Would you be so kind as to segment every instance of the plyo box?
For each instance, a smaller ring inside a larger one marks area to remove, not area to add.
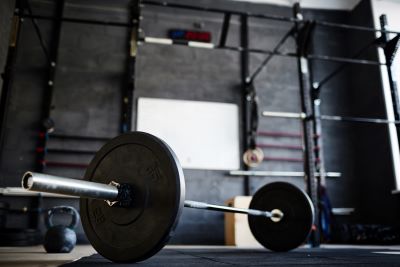
[[[249,216],[245,214],[233,213],[225,213],[225,244],[227,245],[241,247],[261,248],[262,247],[256,240],[253,236],[249,227],[247,217]],[[251,201],[252,197],[248,196],[237,196],[226,201],[225,204],[231,207],[242,208],[248,208]]]

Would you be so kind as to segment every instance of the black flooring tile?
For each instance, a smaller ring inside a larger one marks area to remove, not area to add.
[[[256,249],[200,249],[184,248],[180,249],[170,248],[165,248],[153,257],[135,265],[143,267],[168,266],[400,266],[400,254],[390,254],[374,253],[377,252],[397,252],[392,250],[362,249],[299,249],[285,253],[279,253]],[[127,266],[127,264],[117,264],[109,261],[96,254],[65,265],[65,267],[84,266]]]

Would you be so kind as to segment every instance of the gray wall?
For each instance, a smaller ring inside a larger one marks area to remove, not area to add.
[[[354,178],[354,145],[355,137],[352,125],[342,123],[326,121],[322,121],[322,126],[324,157],[327,171],[337,171],[342,173],[342,177],[338,178],[327,178],[326,184],[333,207],[350,207],[354,208],[356,189]],[[351,77],[346,69],[321,87],[320,100],[321,98],[321,113],[329,115],[339,115],[343,116],[350,115],[353,104],[347,95],[351,87],[350,82]],[[342,57],[351,56],[351,53],[347,53],[348,48],[363,46],[363,42],[356,42],[352,43],[348,41],[348,32],[341,29],[331,28],[316,26],[312,41],[312,53],[322,55],[326,55]],[[330,62],[315,60],[311,61],[312,77],[312,82],[320,82],[343,63]],[[315,19],[343,23],[348,23],[353,13],[333,12],[320,14],[314,14]]]
[[[389,223],[399,220],[399,208],[398,196],[391,193],[395,186],[395,181],[392,166],[388,129],[386,125],[359,125],[354,132],[357,137],[355,165],[359,196],[357,205],[358,211],[358,220],[365,223],[374,223],[378,218],[381,223],[391,224]],[[350,69],[349,73],[352,77],[350,95],[351,100],[354,105],[354,115],[372,117],[386,117],[386,112],[384,106],[383,90],[380,81],[380,72],[378,66],[360,66],[358,69],[354,67]],[[364,1],[354,12],[351,22],[355,24],[361,24],[373,27],[372,20],[366,17],[373,18],[369,1]],[[349,37],[350,41],[361,41],[367,43],[374,39],[374,34],[370,32],[364,32]],[[366,53],[365,58],[373,60],[378,60],[377,50],[371,49]],[[383,213],[379,211],[383,206],[387,212]],[[362,74],[368,72],[368,76]],[[368,12],[369,16],[365,16]]]
[[[0,36],[3,36],[0,40],[0,70],[2,74],[3,72],[6,61],[8,48],[8,41],[10,33],[11,23],[13,14],[13,10],[15,5],[15,1],[13,0],[6,0],[0,2]],[[1,92],[1,88],[3,83],[3,79],[0,79],[0,94]]]
[[[121,91],[124,87],[128,46],[128,29],[122,28],[64,23],[62,28],[51,115],[56,124],[56,132],[67,135],[75,135],[113,137],[119,133]],[[136,68],[135,104],[138,97],[152,97],[223,102],[241,104],[240,55],[233,51],[199,49],[180,46],[163,46],[147,44],[139,47]],[[324,122],[323,129],[327,170],[343,172],[343,177],[328,180],[328,188],[334,207],[355,207],[358,213],[345,219],[381,223],[395,223],[395,216],[382,219],[379,215],[366,212],[368,205],[393,205],[397,203],[387,190],[393,180],[389,159],[377,160],[389,152],[385,128],[373,133],[381,137],[378,141],[362,126]],[[30,22],[25,20],[22,32],[16,79],[11,98],[7,126],[6,146],[2,152],[3,159],[0,163],[0,186],[18,186],[21,174],[26,170],[34,168],[36,159],[35,149],[40,122],[40,114],[47,67],[44,56]],[[324,114],[355,115],[383,116],[383,106],[371,110],[369,103],[376,98],[381,98],[378,68],[351,66],[322,90],[322,110]],[[257,78],[255,84],[260,100],[260,110],[299,112],[300,108],[296,58],[274,57]],[[212,32],[214,44],[218,42],[223,15],[152,7],[146,7],[143,11],[142,29],[146,36],[165,37],[169,28],[197,29],[194,24],[204,23],[203,30]],[[244,193],[243,179],[239,177],[230,177],[225,172],[184,169],[188,199],[207,201],[213,203],[221,203],[230,198]],[[172,243],[223,244],[223,214],[185,209]],[[341,30],[335,30],[318,27],[313,38],[313,53],[342,56],[349,56],[371,36],[356,36]],[[127,22],[129,1],[96,1],[96,6],[90,1],[76,1],[68,0],[64,16]],[[250,18],[250,48],[272,49],[275,44],[290,27],[289,23]],[[367,25],[371,20],[368,1],[363,1],[353,12],[305,10],[305,17],[331,21]],[[204,5],[255,12],[291,16],[292,12],[290,8],[236,2],[214,1],[184,1],[189,4]],[[300,124],[293,120],[261,118],[259,130],[301,133]],[[96,150],[102,145],[103,141],[83,141],[54,139],[50,138],[48,147]],[[278,162],[264,162],[256,170],[275,170],[302,171],[302,163]],[[265,183],[278,180],[289,181],[304,189],[303,178],[254,178],[250,180],[252,194]],[[312,65],[314,80],[318,81],[333,70],[338,64],[315,61]],[[47,160],[87,163],[92,155],[72,155],[48,154]],[[45,172],[73,177],[82,177],[84,169],[47,167]],[[239,42],[239,19],[233,15],[228,38],[228,45],[236,46]],[[31,1],[36,14],[53,14],[53,1],[43,1]],[[267,143],[300,145],[300,139],[259,137],[259,143]],[[265,150],[266,156],[301,158],[301,151]],[[50,39],[52,22],[39,20],[45,41]],[[368,200],[371,191],[375,190],[377,173],[385,181],[373,200]],[[252,54],[250,60],[251,74],[266,56]],[[294,51],[294,40],[289,38],[280,51]],[[22,199],[13,205],[19,206],[26,205],[28,199]],[[56,200],[45,200],[44,206],[55,205]],[[369,76],[371,81],[366,82],[363,78]],[[10,224],[18,219],[10,218]]]

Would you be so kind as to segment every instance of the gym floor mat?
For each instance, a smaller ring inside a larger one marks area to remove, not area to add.
[[[141,267],[154,266],[253,266],[400,266],[400,250],[378,249],[365,249],[343,248],[338,249],[332,248],[320,248],[314,249],[302,248],[291,251],[292,252],[280,253],[272,252],[261,249],[213,248],[202,249],[184,248],[165,248],[151,258],[140,263]],[[97,254],[95,254],[74,262],[62,265],[66,267],[81,266],[126,266],[126,264],[119,264],[111,262]]]

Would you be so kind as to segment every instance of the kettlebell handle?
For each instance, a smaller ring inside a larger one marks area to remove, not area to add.
[[[48,209],[45,220],[46,225],[48,229],[49,229],[54,226],[52,219],[53,215],[58,214],[68,214],[72,216],[72,218],[71,223],[67,226],[66,227],[73,230],[74,229],[78,226],[80,219],[80,217],[78,211],[74,208],[70,206],[55,206],[55,207]]]

